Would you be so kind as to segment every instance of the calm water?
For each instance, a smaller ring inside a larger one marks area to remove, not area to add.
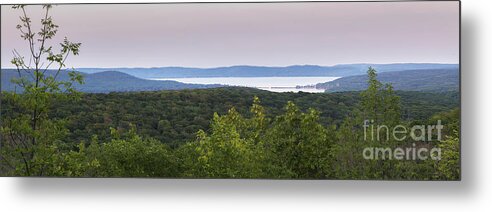
[[[151,80],[171,80],[180,82],[184,83],[203,84],[218,84],[234,86],[254,87],[255,88],[266,90],[274,92],[299,92],[299,91],[315,93],[324,92],[324,90],[314,88],[314,84],[332,81],[339,77],[216,77],[214,78],[151,78]],[[312,85],[313,87],[296,88],[296,86],[309,86]]]

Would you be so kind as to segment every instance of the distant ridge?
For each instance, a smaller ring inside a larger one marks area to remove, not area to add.
[[[458,64],[419,63],[375,64],[362,63],[358,64],[345,64],[330,66],[306,65],[296,65],[284,67],[251,66],[245,65],[225,67],[209,68],[168,67],[142,68],[77,68],[78,71],[86,73],[96,73],[106,71],[116,71],[132,75],[133,76],[146,79],[153,78],[191,78],[214,77],[278,77],[311,76],[341,77],[365,74],[369,66],[375,68],[379,73],[393,71],[428,69],[437,69],[458,68]]]
[[[436,92],[459,91],[459,68],[449,68],[447,69],[432,69],[410,70],[378,73],[377,79],[384,83],[391,83],[395,90],[413,91]],[[367,89],[367,75],[357,75],[353,76],[343,77],[330,82],[316,84],[316,88],[324,89],[328,92],[351,91],[357,91]]]
[[[363,90],[366,86],[366,72],[369,66],[376,68],[380,81],[392,83],[395,89],[399,90],[422,91],[434,92],[455,90],[459,89],[459,66],[455,64],[409,63],[399,64],[346,64],[326,67],[313,65],[299,65],[284,67],[238,66],[211,68],[194,68],[174,67],[152,68],[111,68],[107,69],[101,68],[81,68],[77,69],[85,78],[83,85],[76,85],[76,89],[83,92],[100,93],[116,92],[170,90],[205,88],[223,87],[223,85],[188,84],[170,80],[147,80],[150,79],[161,78],[212,77],[287,77],[314,76],[321,76],[342,77],[331,82],[316,84],[317,88],[325,89],[329,92]],[[3,69],[1,85],[4,91],[21,91],[11,83],[11,79],[19,77],[15,69]],[[65,81],[69,79],[67,71],[62,71],[58,78]],[[55,73],[51,70],[47,74]]]
[[[224,87],[221,85],[212,85],[190,84],[182,83],[174,81],[161,81],[141,79],[127,74],[115,71],[103,71],[105,72],[92,73],[94,74],[81,73],[84,77],[84,84],[80,85],[76,83],[75,87],[78,91],[92,93],[126,92],[137,91],[146,91],[169,90],[191,89],[204,88]],[[18,78],[18,74],[16,70],[10,69],[3,69],[2,72],[2,82],[1,80],[2,91],[14,91],[21,92],[21,89],[11,82],[11,78]],[[69,79],[68,72],[66,71],[61,71],[58,77],[59,80],[65,81]],[[46,74],[54,74],[55,72],[50,70]]]

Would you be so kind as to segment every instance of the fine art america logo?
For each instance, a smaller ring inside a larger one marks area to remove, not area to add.
[[[441,120],[438,120],[436,125],[415,125],[410,128],[402,125],[397,125],[393,127],[389,127],[386,125],[375,125],[373,120],[365,120],[363,124],[364,132],[364,141],[375,141],[379,142],[391,140],[392,139],[396,141],[401,142],[410,140],[406,146],[388,147],[364,147],[363,154],[364,159],[371,160],[439,160],[441,159],[441,149],[438,147],[433,147],[429,145],[425,145],[428,141],[441,141],[441,132],[443,128],[441,124]]]

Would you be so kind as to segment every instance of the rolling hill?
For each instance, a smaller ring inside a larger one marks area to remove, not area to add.
[[[329,67],[306,65],[302,65],[283,67],[237,66],[213,68],[191,68],[175,67],[153,68],[117,68],[103,69],[99,68],[91,69],[85,68],[77,69],[84,77],[84,85],[77,85],[76,89],[83,92],[96,93],[135,91],[148,91],[205,88],[221,87],[221,85],[188,84],[170,80],[162,81],[146,80],[152,78],[175,78],[198,77],[266,77],[279,76],[283,77],[296,76],[343,76],[331,82],[316,84],[317,88],[325,89],[329,92],[363,90],[366,86],[366,71],[369,66],[374,67],[379,74],[379,81],[392,83],[396,90],[436,92],[445,91],[457,91],[459,87],[459,67],[455,64],[403,63],[401,64],[358,64],[338,65]],[[19,90],[10,82],[12,78],[18,77],[17,71],[12,69],[2,69],[2,90],[10,91]],[[69,79],[67,72],[63,71],[58,79],[65,81]],[[52,74],[53,70],[47,73]]]
[[[80,68],[76,71],[87,73],[95,73],[107,71],[116,71],[128,74],[140,78],[166,78],[209,77],[270,77],[319,76],[340,77],[365,74],[370,65],[380,73],[384,72],[410,70],[431,69],[439,69],[458,68],[457,64],[414,63],[382,64],[365,64],[346,64],[331,66],[303,65],[298,65],[283,67],[249,66],[234,66],[228,67],[206,68],[169,67],[145,68]]]
[[[458,68],[449,68],[447,69],[432,69],[412,70],[378,73],[377,79],[384,83],[391,83],[395,90],[414,91],[434,92],[457,91],[459,90],[459,81],[460,77]],[[316,84],[316,87],[324,89],[328,92],[351,91],[357,91],[367,89],[367,75],[357,75],[353,76],[343,77],[330,82]]]
[[[221,85],[212,85],[190,84],[182,83],[174,81],[158,81],[141,79],[128,74],[114,71],[106,71],[91,74],[81,73],[84,77],[84,84],[80,85],[76,84],[75,88],[81,92],[96,93],[122,92],[133,91],[146,91],[169,90],[191,89],[200,88],[206,88],[221,87]],[[15,84],[11,82],[11,78],[19,78],[17,71],[12,69],[2,69],[2,79],[1,81],[2,91],[21,91]],[[66,71],[61,71],[57,79],[65,81],[69,79],[68,72]],[[54,71],[48,71],[47,74],[54,74]]]

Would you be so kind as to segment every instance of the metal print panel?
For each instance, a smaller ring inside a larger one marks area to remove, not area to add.
[[[69,177],[299,179],[364,180],[460,180],[460,1],[405,1],[401,2],[316,2],[101,4],[22,5],[1,5],[1,85],[0,176]]]

